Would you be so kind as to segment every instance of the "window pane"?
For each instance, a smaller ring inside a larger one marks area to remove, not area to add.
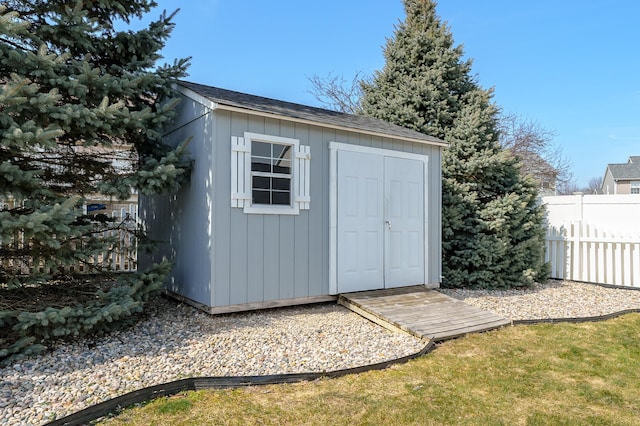
[[[291,179],[287,178],[273,178],[272,181],[272,189],[277,190],[282,190],[289,191],[290,189],[290,185]]]
[[[256,189],[263,189],[268,190],[271,188],[270,185],[270,178],[268,177],[254,176],[253,179],[253,188]]]
[[[278,159],[286,159],[290,160],[291,158],[291,146],[287,145],[285,145],[273,144],[273,158]]]
[[[262,176],[252,176],[252,203],[258,205],[290,205],[291,199],[292,177],[274,177],[273,174],[288,175],[292,175],[292,154],[293,150],[291,146],[283,144],[254,141],[252,141],[251,148],[251,171]]]
[[[252,156],[267,157],[272,157],[271,146],[273,145],[269,143],[251,141],[251,152]]]
[[[253,200],[253,204],[271,204],[270,201],[270,192],[268,191],[257,190],[253,190],[252,195]]]
[[[289,160],[285,160],[275,159],[274,162],[273,173],[291,174],[291,161]]]
[[[274,192],[272,193],[272,197],[273,201],[272,204],[277,205],[289,205],[290,203],[290,193],[288,192]]]
[[[270,164],[271,160],[269,159],[252,157],[252,162],[251,169],[252,171],[265,172],[271,172],[271,166]]]

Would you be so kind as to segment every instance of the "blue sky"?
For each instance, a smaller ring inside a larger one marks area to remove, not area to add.
[[[553,140],[571,162],[575,181],[584,186],[590,178],[604,175],[606,164],[626,162],[629,155],[640,155],[640,3],[635,0],[613,0],[602,2],[567,0],[508,1],[504,0],[441,0],[436,8],[440,18],[448,23],[456,43],[464,46],[465,54],[474,61],[473,71],[484,88],[495,88],[494,102],[504,110],[538,122],[556,135]],[[320,105],[310,92],[309,76],[344,75],[348,80],[357,72],[371,74],[384,66],[383,49],[386,39],[393,36],[394,26],[405,18],[401,0],[326,0],[322,2],[243,0],[158,0],[159,6],[150,16],[155,17],[163,10],[181,9],[175,20],[177,26],[163,53],[167,61],[186,56],[192,57],[189,80],[234,90],[315,106]]]

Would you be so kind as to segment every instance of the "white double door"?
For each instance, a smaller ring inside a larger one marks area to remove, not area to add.
[[[337,153],[337,275],[338,293],[424,284],[425,274],[425,212],[424,204],[425,162],[420,160],[370,153],[341,150]]]

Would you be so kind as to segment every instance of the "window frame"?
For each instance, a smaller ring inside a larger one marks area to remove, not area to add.
[[[245,179],[249,180],[248,187],[250,199],[248,203],[244,206],[244,213],[259,214],[264,214],[295,215],[299,214],[299,207],[294,195],[298,193],[298,184],[295,156],[299,149],[299,140],[285,137],[245,132],[244,136],[248,151],[249,161],[249,166],[245,171]],[[283,175],[276,173],[255,172],[251,170],[252,146],[253,142],[258,142],[289,146],[291,154],[291,171],[290,175],[291,181],[289,205],[271,204],[254,204],[253,199],[253,176],[263,176],[280,177]]]
[[[630,181],[630,194],[634,194],[635,195],[640,194],[640,181]],[[637,190],[637,192],[632,192],[635,190]]]

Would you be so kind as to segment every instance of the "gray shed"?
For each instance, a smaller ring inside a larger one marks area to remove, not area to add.
[[[333,300],[340,293],[414,285],[439,286],[441,273],[441,150],[447,145],[441,140],[373,118],[347,114],[181,81],[178,88],[182,98],[174,128],[167,132],[166,143],[173,146],[191,135],[189,150],[194,163],[190,182],[172,197],[141,197],[140,215],[152,237],[163,242],[156,256],[167,256],[175,261],[166,292],[212,313],[220,313]],[[143,264],[155,259],[141,258]]]

